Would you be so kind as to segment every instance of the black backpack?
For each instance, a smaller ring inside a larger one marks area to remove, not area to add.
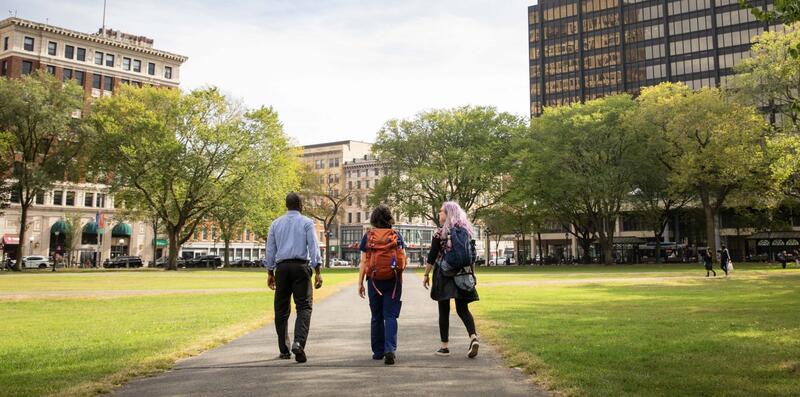
[[[466,229],[459,227],[454,227],[449,230],[449,234],[448,238],[450,242],[448,250],[445,245],[445,251],[440,264],[441,269],[446,276],[455,276],[463,268],[473,265],[476,260],[476,256],[475,242],[470,236]]]

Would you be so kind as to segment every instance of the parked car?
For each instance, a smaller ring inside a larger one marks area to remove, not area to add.
[[[185,267],[197,267],[216,268],[222,266],[222,261],[220,257],[215,255],[206,255],[193,258],[187,259],[184,264]]]
[[[488,262],[490,266],[499,265],[513,265],[517,263],[513,257],[500,257],[498,261],[498,258],[492,259]]]
[[[103,268],[135,268],[142,267],[143,263],[140,257],[136,256],[118,256],[114,258],[108,259],[103,262]]]
[[[256,267],[260,265],[260,263],[256,261],[245,259],[241,259],[234,261],[230,262],[230,266],[235,267]]]
[[[23,268],[37,268],[42,269],[46,268],[51,265],[50,259],[42,256],[26,256],[22,258],[22,262]]]
[[[330,267],[346,267],[351,266],[351,262],[343,259],[336,258],[332,258],[329,263]]]
[[[167,264],[168,260],[168,256],[164,256],[160,258],[158,258],[153,264],[152,262],[151,266],[158,267],[163,267]],[[178,257],[177,260],[177,266],[183,266],[185,261],[183,258]]]

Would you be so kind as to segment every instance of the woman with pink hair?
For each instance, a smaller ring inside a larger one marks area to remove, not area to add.
[[[442,346],[435,354],[442,356],[449,356],[449,328],[450,300],[454,298],[457,313],[466,327],[470,340],[467,355],[470,359],[476,357],[478,353],[479,343],[476,332],[474,319],[468,308],[468,304],[479,299],[476,289],[468,291],[458,287],[453,277],[447,277],[440,268],[441,259],[449,248],[450,232],[452,228],[463,228],[469,234],[470,238],[474,237],[474,230],[464,210],[455,201],[448,201],[443,204],[439,212],[439,219],[441,227],[434,233],[427,261],[423,284],[426,289],[430,286],[432,299],[438,301],[439,317],[439,327]],[[430,273],[434,270],[433,282],[431,286]]]

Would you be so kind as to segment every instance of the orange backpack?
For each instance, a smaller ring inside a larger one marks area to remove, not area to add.
[[[367,233],[366,274],[373,280],[389,280],[395,278],[399,279],[406,264],[406,258],[404,250],[398,246],[398,235],[396,231],[392,229],[380,229],[374,228]]]

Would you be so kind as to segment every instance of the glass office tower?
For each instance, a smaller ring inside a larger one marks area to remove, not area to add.
[[[539,4],[528,7],[531,115],[540,115],[544,107],[583,101],[614,93],[626,92],[636,95],[642,87],[666,81],[683,82],[693,88],[722,85],[733,72],[732,67],[749,55],[751,39],[767,29],[776,29],[781,27],[757,21],[749,11],[741,8],[735,0],[542,0]],[[772,0],[750,0],[751,4],[767,9],[772,8]]]

